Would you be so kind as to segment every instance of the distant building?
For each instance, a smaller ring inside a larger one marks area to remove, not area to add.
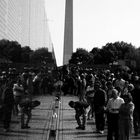
[[[10,0],[1,0],[0,3],[0,39],[17,40],[15,41],[21,42],[21,34],[22,30],[21,27],[22,29],[21,22],[21,14],[20,5],[19,7],[21,0],[14,0],[16,1]]]
[[[45,11],[45,0],[0,0],[0,40],[3,39],[7,39],[11,41],[16,41],[20,43],[22,47],[23,46],[28,46],[32,49],[36,49],[42,47],[47,47],[50,52],[54,51],[53,50],[52,40],[51,39],[47,21],[47,17]]]

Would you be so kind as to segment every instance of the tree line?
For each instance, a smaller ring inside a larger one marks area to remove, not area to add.
[[[118,61],[119,60],[127,60],[127,62],[135,62],[136,66],[139,67],[140,53],[140,47],[138,48],[137,48],[130,43],[129,45],[128,43],[121,41],[122,42],[117,41],[119,42],[109,43],[105,44],[107,45],[100,47],[102,48],[95,47],[90,51],[85,50],[87,49],[79,48],[76,50],[77,51],[73,53],[71,59],[69,60],[69,64],[80,65],[96,65],[100,64],[103,65],[103,64],[107,65],[112,64]],[[132,65],[129,66],[132,67]]]
[[[31,64],[35,63],[33,64],[50,63],[54,63],[55,65],[55,60],[54,60],[52,52],[50,52],[49,53],[48,48],[43,47],[41,48],[35,49],[37,50],[33,50],[28,46],[26,46],[22,47],[21,44],[20,44],[16,41],[10,41],[5,39],[1,39],[3,40],[0,40],[0,59],[2,60],[1,63],[3,62],[12,63],[22,63]]]

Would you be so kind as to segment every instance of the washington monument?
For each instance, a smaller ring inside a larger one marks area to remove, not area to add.
[[[63,65],[68,64],[69,61],[72,55],[73,49],[73,0],[66,0],[65,11],[65,20],[64,35],[64,45],[63,60]]]

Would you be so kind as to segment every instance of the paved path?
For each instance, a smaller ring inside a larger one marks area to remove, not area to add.
[[[4,132],[2,126],[1,122],[0,125],[0,140],[48,140],[48,135],[50,131],[51,127],[52,110],[52,106],[54,103],[54,99],[56,99],[52,96],[41,96],[37,98],[37,99],[41,101],[41,105],[35,108],[32,112],[33,115],[30,124],[31,128],[29,129],[21,129],[20,126],[20,118],[13,117],[11,125],[11,132]],[[61,103],[59,103],[60,107],[59,108],[59,113],[57,117],[58,117],[59,121],[57,127],[58,125],[58,130],[56,134],[57,138],[56,140],[106,140],[106,136],[107,132],[106,128],[104,134],[97,134],[95,131],[95,125],[94,120],[87,121],[87,125],[86,130],[76,130],[75,128],[77,125],[74,117],[75,111],[67,105],[70,100],[77,100],[77,98],[73,96],[62,96],[61,99]],[[140,140],[140,136],[136,137],[132,136],[131,140]]]
[[[68,97],[62,97],[61,102],[60,121],[60,127],[59,136],[59,140],[97,140],[97,139],[101,140],[105,140],[106,138],[106,132],[105,130],[105,134],[98,134],[94,131],[96,130],[95,127],[94,120],[88,120],[87,123],[86,130],[76,130],[77,124],[75,118],[75,111],[71,108],[68,106],[68,102],[71,100],[78,100],[74,97],[66,96]]]
[[[53,102],[54,101],[52,96],[44,97],[45,96],[41,96],[37,98],[40,102],[41,100],[41,105],[32,110],[32,119],[29,125],[30,125],[31,128],[29,129],[21,129],[20,126],[20,120],[19,116],[18,118],[14,116],[12,119],[11,127],[11,131],[9,132],[4,132],[1,123],[0,130],[0,140],[46,140],[47,135],[50,121],[50,118],[52,114],[52,109],[51,111],[52,106],[51,106]]]
[[[60,120],[59,127],[59,140],[106,140],[107,138],[107,129],[105,126],[105,132],[104,134],[100,134],[96,133],[96,129],[95,125],[94,120],[88,120],[87,123],[86,130],[76,130],[75,127],[77,127],[77,124],[74,118],[75,111],[67,105],[70,100],[77,100],[76,97],[66,96],[64,97],[62,97],[61,102]],[[136,136],[132,135],[131,140],[140,140],[140,136],[134,137]]]

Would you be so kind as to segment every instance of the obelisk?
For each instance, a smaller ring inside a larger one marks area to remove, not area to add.
[[[64,43],[63,58],[63,65],[64,65],[68,64],[70,59],[72,55],[73,49],[73,0],[66,0],[65,11],[65,20],[64,35]]]

